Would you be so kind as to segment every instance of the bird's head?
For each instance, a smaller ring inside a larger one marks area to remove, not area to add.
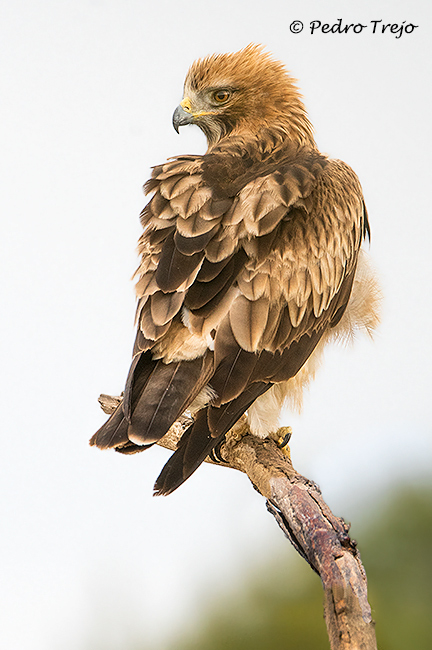
[[[206,136],[210,147],[216,144],[227,135],[257,134],[263,130],[269,130],[284,138],[289,138],[300,144],[313,144],[312,128],[294,80],[287,72],[282,63],[276,61],[258,45],[252,44],[236,53],[212,55],[194,62],[189,70],[185,80],[183,100],[174,112],[173,125],[177,132],[180,126],[191,124],[197,124]]]

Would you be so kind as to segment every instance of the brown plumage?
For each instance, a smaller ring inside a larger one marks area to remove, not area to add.
[[[144,231],[138,246],[142,261],[137,273],[137,336],[123,403],[91,440],[91,444],[125,453],[140,451],[157,442],[185,410],[195,412],[194,420],[156,482],[156,494],[169,494],[188,478],[246,410],[251,431],[262,438],[276,432],[280,408],[288,396],[298,401],[301,388],[312,377],[321,350],[331,338],[350,336],[355,328],[373,329],[377,321],[378,288],[359,246],[370,229],[359,180],[344,162],[329,159],[318,152],[303,104],[294,82],[281,63],[275,61],[258,46],[251,45],[237,53],[211,56],[193,63],[186,78],[184,98],[173,117],[174,127],[197,123],[207,136],[209,147],[205,155],[180,156],[154,169],[144,191],[154,194],[140,216]]]

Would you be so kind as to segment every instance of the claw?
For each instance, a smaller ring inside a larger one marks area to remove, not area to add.
[[[281,427],[277,432],[278,435],[277,444],[285,456],[286,455],[291,461],[290,449],[288,444],[291,438],[292,434],[292,429],[289,425],[288,427]]]

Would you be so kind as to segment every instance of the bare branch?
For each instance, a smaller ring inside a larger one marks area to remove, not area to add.
[[[254,486],[267,500],[267,508],[297,551],[321,577],[325,595],[324,613],[332,650],[377,650],[375,631],[367,596],[367,579],[355,541],[351,540],[348,533],[349,527],[342,519],[335,517],[323,499],[319,487],[314,483],[296,472],[289,457],[281,451],[272,439],[260,440],[248,433],[239,440],[230,435],[221,449],[221,454],[228,465],[246,473]]]
[[[279,526],[297,551],[320,576],[324,591],[324,612],[331,650],[377,650],[374,625],[367,597],[367,580],[356,543],[349,535],[349,527],[342,518],[335,517],[321,496],[320,487],[294,470],[289,453],[280,449],[275,440],[268,438],[262,440],[250,435],[244,415],[229,432],[215,455],[222,465],[236,469],[247,474],[255,489],[266,498],[268,511],[274,516]],[[175,450],[179,439],[191,421],[186,419],[176,422],[158,444],[171,450]],[[111,413],[122,399],[103,395],[99,399],[104,412]],[[287,429],[279,430],[277,437],[283,437]],[[207,462],[216,462],[208,457]]]

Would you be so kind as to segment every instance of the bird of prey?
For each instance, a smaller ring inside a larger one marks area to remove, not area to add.
[[[360,244],[369,234],[368,218],[359,181],[349,166],[319,153],[297,84],[282,65],[260,47],[252,44],[238,52],[208,56],[193,63],[186,76],[183,99],[173,114],[174,129],[193,123],[203,130],[209,145],[204,155],[180,155],[155,168],[144,189],[153,196],[140,215],[143,231],[139,244],[140,264],[137,274],[137,332],[132,361],[121,404],[89,442],[102,449],[113,448],[120,453],[133,453],[147,449],[161,439],[176,420],[186,412],[194,418],[155,483],[155,494],[170,494],[192,474],[245,412],[250,433],[259,437],[274,436],[279,426],[280,412],[287,399],[299,401],[302,388],[312,378],[324,345],[334,338],[351,337],[355,329],[373,330],[377,322],[378,287]]]

